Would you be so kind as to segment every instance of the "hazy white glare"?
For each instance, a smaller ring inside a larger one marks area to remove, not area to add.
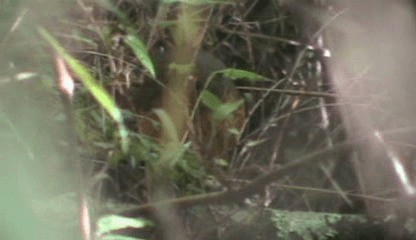
[[[348,1],[340,1],[339,10],[343,12],[328,31],[330,40],[330,49],[334,52],[330,65],[331,76],[339,98],[341,102],[351,102],[348,106],[343,107],[341,111],[350,137],[368,137],[368,141],[359,149],[360,157],[355,163],[355,167],[365,194],[376,194],[392,189],[399,189],[400,182],[406,185],[408,194],[414,193],[415,189],[409,179],[403,175],[405,170],[397,153],[405,150],[401,147],[390,143],[397,142],[415,144],[416,135],[410,131],[405,133],[386,136],[382,132],[390,129],[411,128],[416,129],[416,69],[414,65],[416,61],[416,18],[410,1],[370,0],[356,0]]]

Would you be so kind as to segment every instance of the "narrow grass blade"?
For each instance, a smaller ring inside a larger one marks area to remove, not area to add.
[[[127,44],[133,51],[137,58],[150,73],[154,79],[156,76],[156,72],[152,61],[148,53],[147,52],[145,44],[137,37],[134,35],[130,34],[124,39]]]
[[[221,70],[214,73],[213,75],[216,74],[222,74],[224,77],[232,79],[232,80],[243,79],[249,80],[250,82],[254,83],[258,81],[263,81],[267,80],[267,78],[254,72],[239,69],[229,68],[227,69]]]
[[[167,134],[169,138],[172,142],[178,144],[179,146],[180,142],[179,137],[177,133],[176,128],[170,116],[164,110],[160,109],[155,109],[154,111],[160,120],[162,126],[164,130],[162,131],[166,131]]]
[[[106,90],[94,78],[88,69],[82,64],[68,53],[54,37],[43,28],[39,28],[38,31],[42,37],[44,37],[47,41],[53,48],[67,63],[70,69],[76,74],[79,79],[87,89],[94,97],[97,101],[110,115],[117,124],[119,129],[119,133],[121,138],[121,144],[123,152],[127,152],[129,143],[128,136],[128,132],[123,122],[123,118],[120,110],[117,106],[114,100]]]

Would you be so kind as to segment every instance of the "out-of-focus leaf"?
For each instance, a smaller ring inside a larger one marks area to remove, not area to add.
[[[248,147],[254,147],[259,145],[265,142],[267,140],[263,139],[259,139],[261,140],[254,140],[250,141],[245,145]]]
[[[234,113],[237,109],[241,107],[244,102],[244,100],[239,100],[239,101],[222,104],[220,107],[215,110],[213,115],[214,119],[221,120],[223,120],[230,117],[232,113]]]
[[[144,219],[138,218],[129,218],[116,215],[106,215],[108,216],[101,217],[97,222],[97,235],[101,235],[112,231],[121,229],[126,228],[142,228],[148,226],[152,226],[152,224],[148,221]]]
[[[154,111],[155,113],[158,117],[161,123],[164,132],[165,130],[170,140],[175,143],[179,144],[180,141],[177,133],[176,128],[170,116],[164,110],[160,109],[155,109]]]
[[[208,90],[204,90],[201,94],[201,100],[203,104],[207,106],[210,110],[212,110],[214,114],[213,115],[214,119],[219,120],[223,120],[227,118],[240,107],[244,102],[244,100],[240,100],[235,102],[224,103],[215,95],[209,91]]]
[[[18,82],[19,81],[31,79],[37,76],[38,76],[38,74],[33,72],[22,72],[17,74],[16,73],[15,78]]]
[[[107,235],[99,239],[104,240],[144,240],[142,239],[130,237],[119,235]]]
[[[204,90],[201,94],[201,99],[202,103],[206,105],[210,110],[215,111],[222,105],[222,101],[215,95],[209,91],[208,90]]]
[[[60,44],[56,39],[43,28],[39,28],[38,30],[41,36],[43,36],[47,41],[54,49],[66,62],[71,70],[76,74],[79,79],[87,89],[94,97],[105,110],[107,111],[117,124],[119,129],[119,133],[121,138],[121,144],[123,152],[127,152],[129,143],[128,138],[128,132],[123,122],[123,118],[120,110],[117,106],[113,98],[108,93],[94,78],[87,68],[77,60],[70,55]]]
[[[99,4],[108,10],[114,13],[120,19],[123,24],[125,29],[129,34],[125,37],[125,41],[127,44],[133,51],[137,58],[150,73],[154,78],[156,75],[154,66],[148,53],[146,49],[147,49],[145,45],[135,33],[134,35],[134,31],[131,26],[133,24],[129,21],[127,16],[108,0],[99,0]]]
[[[191,144],[189,141],[188,143],[182,144],[178,144],[170,151],[165,155],[165,159],[168,161],[165,163],[169,164],[169,167],[172,168],[176,166],[182,160],[184,155],[187,151],[190,148]]]
[[[263,81],[267,80],[267,78],[254,72],[239,69],[229,68],[227,69],[221,70],[214,73],[215,74],[222,74],[224,77],[232,79],[232,80],[243,79],[249,80],[250,82],[254,83],[258,81]]]
[[[169,141],[165,143],[164,148],[161,155],[159,164],[166,166],[170,168],[174,167],[181,160],[183,156],[190,147],[190,143],[181,144],[178,134],[177,130],[171,118],[167,113],[167,112],[161,109],[155,109],[154,111],[160,120],[163,131],[166,133]]]
[[[229,165],[228,161],[224,159],[220,158],[216,159],[215,158],[214,162],[217,166],[226,167]]]
[[[135,54],[137,58],[150,73],[151,73],[152,77],[155,77],[156,75],[154,66],[148,53],[145,45],[139,38],[131,34],[129,34],[125,39],[125,41]]]
[[[240,130],[236,128],[231,128],[227,130],[227,131],[235,136],[239,136],[241,134],[241,130]]]

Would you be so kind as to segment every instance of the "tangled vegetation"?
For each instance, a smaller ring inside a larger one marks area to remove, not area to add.
[[[306,239],[332,239],[337,233],[325,226],[333,224],[322,220],[326,216],[341,218],[337,213],[362,212],[363,208],[355,176],[349,161],[351,147],[356,143],[347,142],[332,84],[324,62],[328,50],[319,42],[326,26],[338,15],[330,6],[313,4],[306,1],[298,6],[290,1],[257,0],[203,1],[110,0],[46,1],[4,1],[2,12],[6,13],[1,28],[0,48],[4,54],[1,60],[0,89],[3,95],[0,114],[10,138],[2,140],[7,146],[20,146],[18,161],[30,163],[26,167],[35,176],[41,176],[35,187],[42,190],[33,196],[34,209],[48,225],[61,225],[68,231],[75,229],[74,213],[76,194],[87,199],[98,239],[231,239],[244,238],[244,232],[235,231],[235,224],[254,225],[258,223],[243,224],[247,216],[258,220],[258,213],[267,208],[288,210],[281,215],[289,225],[296,221],[308,221],[307,212],[330,212],[335,214],[311,216],[312,221],[301,225],[307,229],[300,234]],[[292,232],[266,227],[252,238],[276,236],[285,240]],[[61,203],[69,208],[50,210]],[[12,150],[4,156],[17,156]],[[10,180],[8,187],[15,188],[14,181]],[[52,239],[60,234],[48,232]],[[47,7],[57,11],[45,13]],[[384,201],[383,197],[373,201]],[[246,212],[241,209],[255,209]]]

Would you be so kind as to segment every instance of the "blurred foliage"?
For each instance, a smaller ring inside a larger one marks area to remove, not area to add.
[[[172,177],[177,196],[185,196],[217,190],[236,189],[267,171],[322,147],[329,139],[337,141],[342,130],[324,129],[319,128],[319,99],[295,94],[285,94],[285,90],[321,91],[316,80],[309,79],[312,70],[307,69],[317,54],[302,55],[301,30],[294,14],[273,1],[138,1],[34,0],[30,1],[2,0],[0,4],[0,103],[1,187],[8,194],[2,194],[0,211],[12,225],[0,220],[0,225],[7,233],[9,238],[24,239],[47,239],[44,235],[37,237],[44,229],[53,228],[70,239],[77,239],[74,193],[76,189],[73,164],[67,160],[75,151],[80,151],[83,160],[93,163],[91,190],[102,201],[141,204],[149,200],[147,185],[149,170],[164,163],[175,170]],[[216,131],[230,134],[235,140],[232,147],[218,154],[211,151],[214,145],[229,146],[210,132],[210,140],[199,138],[199,129],[188,126],[187,138],[181,139],[166,111],[160,109],[161,92],[165,91],[168,70],[185,71],[194,66],[177,63],[172,58],[172,32],[177,23],[175,17],[178,3],[204,4],[212,10],[201,49],[214,56],[208,62],[194,63],[204,70],[196,72],[206,78],[195,82],[197,109],[192,113],[209,112],[215,120],[214,124],[202,120],[202,126],[209,130],[210,125],[218,125],[222,121],[231,119],[240,108],[246,108],[248,113],[243,120],[245,129],[238,129],[227,126]],[[50,45],[65,59],[77,81],[76,94],[74,101],[78,140],[76,149],[69,149],[64,135],[66,122],[54,81],[53,56]],[[256,196],[246,201],[261,207],[267,201],[273,206],[281,206],[289,209],[330,210],[336,209],[340,201],[335,193],[333,199],[320,193],[271,187],[265,196]],[[169,151],[168,162],[161,162],[161,148],[158,136],[150,136],[140,131],[138,124],[145,118],[161,122],[171,140],[180,146]],[[149,223],[140,219],[127,219],[113,215],[99,221],[100,230],[109,239],[131,239],[126,236],[111,236],[108,232],[128,226],[140,228]],[[317,166],[285,178],[286,183],[312,185],[323,188],[328,186],[327,180]],[[219,94],[209,88],[211,82],[221,91],[230,83],[241,93],[242,98],[228,102]],[[293,218],[279,219],[279,226],[290,225],[287,229],[301,231],[302,220],[290,226],[301,215]],[[324,236],[323,226],[320,218],[314,221]],[[44,30],[39,30],[44,39],[37,34],[39,24]],[[212,223],[200,224],[200,228],[218,221],[212,219]],[[53,214],[68,218],[59,220]],[[321,203],[325,197],[331,204]],[[99,208],[101,203],[97,200],[94,204]],[[299,100],[298,108],[291,107]],[[57,219],[56,226],[50,219]],[[130,141],[127,152],[127,137]]]

